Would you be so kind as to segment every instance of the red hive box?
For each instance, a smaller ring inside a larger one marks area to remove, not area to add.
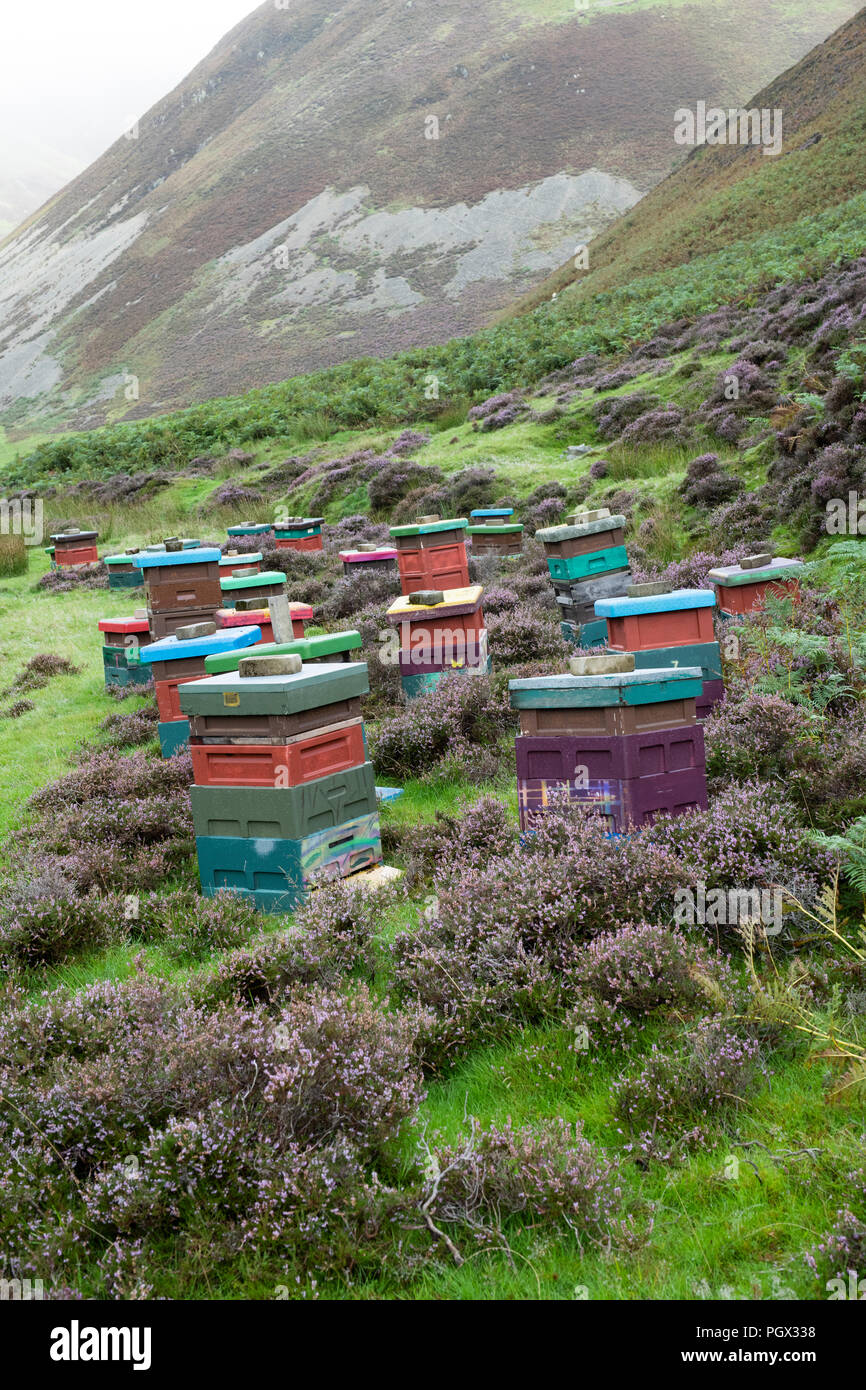
[[[323,551],[323,545],[322,534],[291,539],[277,537],[274,544],[276,549],[292,549],[298,551]]]
[[[608,646],[614,650],[635,652],[654,648],[683,646],[713,642],[715,638],[713,619],[715,603],[711,591],[694,591],[705,596],[699,601],[690,602],[690,591],[677,591],[671,594],[642,599],[621,598],[601,600],[595,604],[596,617],[606,619],[608,626]]]
[[[160,722],[170,722],[185,718],[180,707],[178,691],[180,685],[203,678],[204,672],[199,675],[181,676],[155,681],[155,690]]]
[[[444,591],[444,602],[430,606],[413,605],[405,595],[393,603],[386,614],[387,621],[398,628],[400,636],[401,662],[418,671],[457,664],[476,665],[483,645],[484,617],[481,605],[483,588],[476,584],[457,590]]]
[[[363,736],[363,720],[357,719],[304,734],[285,744],[191,744],[194,781],[197,785],[210,786],[261,787],[298,786],[363,764],[366,759]]]

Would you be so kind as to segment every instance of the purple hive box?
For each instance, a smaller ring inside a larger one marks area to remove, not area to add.
[[[725,685],[723,680],[704,682],[702,695],[696,698],[696,717],[700,720],[705,719],[712,711],[716,704],[725,699]]]
[[[617,833],[652,822],[657,816],[666,814],[676,816],[688,811],[708,809],[705,771],[702,767],[654,777],[597,779],[580,786],[572,782],[549,782],[539,779],[518,782],[520,828],[523,832],[531,827],[532,820],[549,805],[552,795],[567,787],[572,801],[579,803],[588,814],[598,815],[606,820],[610,829]]]
[[[596,737],[564,736],[553,737],[521,736],[515,740],[518,781],[523,782],[572,782],[577,767],[586,767],[589,780],[596,781],[653,778],[680,772],[705,769],[705,748],[703,727],[697,724],[663,731],[622,736]]]

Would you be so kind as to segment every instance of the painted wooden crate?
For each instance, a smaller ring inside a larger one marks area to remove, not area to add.
[[[265,787],[293,787],[361,765],[367,760],[361,720],[357,719],[320,728],[294,737],[283,744],[191,743],[194,781],[199,786]]]
[[[299,840],[315,833],[333,828],[376,812],[377,800],[373,764],[368,762],[296,787],[229,787],[193,786],[190,791],[194,827],[197,836],[220,836]]]
[[[714,587],[719,609],[730,615],[743,615],[763,606],[768,596],[782,597],[799,594],[799,586],[804,570],[803,562],[797,560],[775,558],[768,565],[744,570],[738,565],[718,568],[710,572],[708,577]]]
[[[374,814],[310,836],[303,840],[243,839],[228,837],[197,837],[196,843],[202,889],[207,897],[227,888],[252,899],[260,910],[277,913],[289,913],[302,903],[308,890],[319,882],[338,877],[347,877],[382,861],[382,852],[378,816]]]
[[[596,617],[606,619],[608,624],[608,643],[612,650],[636,652],[656,648],[712,643],[715,639],[713,616],[716,603],[713,590],[683,589],[664,594],[641,597],[626,596],[599,600],[595,606]]]

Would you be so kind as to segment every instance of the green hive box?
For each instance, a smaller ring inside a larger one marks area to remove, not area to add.
[[[297,654],[305,662],[325,662],[328,657],[359,649],[362,645],[362,638],[357,631],[301,638],[284,644],[259,644],[253,653],[245,651],[218,654],[205,658],[205,669],[209,676],[238,671],[240,661],[251,655],[259,656]]]
[[[219,675],[188,683],[178,688],[183,715],[229,715],[233,712],[239,715],[289,715],[369,694],[368,670],[365,661],[308,665],[297,675],[245,678],[232,674]],[[249,654],[256,655],[259,649],[252,649]]]
[[[372,762],[322,778],[300,787],[272,788],[193,787],[190,791],[195,832],[198,837],[229,837],[243,839],[302,840],[312,835],[373,814],[378,810]]]
[[[720,645],[716,642],[642,650],[634,652],[636,670],[666,667],[700,667],[705,682],[722,680],[722,666]]]
[[[203,893],[208,896],[227,889],[252,899],[260,910],[276,913],[291,912],[304,900],[306,889],[323,880],[344,877],[379,863],[382,855],[378,815],[374,813],[298,840],[227,837],[196,837],[196,846]]]
[[[547,562],[551,577],[556,580],[575,582],[592,578],[597,575],[625,569],[628,565],[628,557],[625,547],[619,546],[567,558],[557,557],[548,557]]]

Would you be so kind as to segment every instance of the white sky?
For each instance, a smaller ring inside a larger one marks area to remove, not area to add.
[[[174,87],[233,26],[256,8],[259,0],[66,0],[0,0],[0,178],[26,177],[38,160],[56,152],[64,169],[72,162],[71,176],[91,162],[152,105]]]

